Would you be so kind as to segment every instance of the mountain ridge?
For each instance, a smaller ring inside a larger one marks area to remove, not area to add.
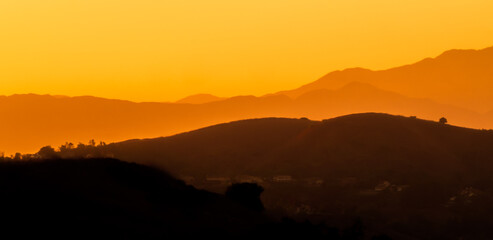
[[[307,91],[320,88],[335,89],[339,88],[351,81],[357,81],[369,83],[379,88],[396,92],[411,97],[423,97],[481,112],[485,112],[493,107],[493,94],[487,90],[493,88],[492,78],[493,74],[493,46],[479,50],[449,50],[434,58],[427,58],[412,64],[376,71],[360,68],[351,68],[340,71],[333,71],[312,82],[295,89],[274,93],[295,97]],[[476,84],[464,84],[472,81]]]
[[[409,116],[413,115],[432,120],[446,116],[452,123],[477,128],[493,128],[490,120],[493,116],[479,114],[473,111],[443,104],[439,104],[427,99],[410,98],[394,92],[383,90],[366,83],[351,82],[339,89],[333,90],[320,89],[307,92],[296,99],[283,95],[274,95],[261,97],[247,96],[239,96],[203,104],[154,103],[148,102],[137,103],[123,100],[115,100],[84,96],[63,98],[44,95],[18,95],[11,97],[0,97],[0,106],[4,114],[0,131],[4,133],[4,138],[0,139],[0,149],[10,154],[14,152],[34,152],[46,144],[58,146],[66,142],[87,142],[91,139],[108,142],[114,142],[137,138],[148,138],[171,135],[219,123],[251,118],[274,117],[288,117],[295,118],[306,117],[317,120],[354,113],[369,112],[383,112]]]
[[[16,152],[33,152],[47,144],[58,146],[66,142],[86,142],[92,139],[108,142],[115,142],[127,139],[166,136],[215,124],[243,119],[269,117],[306,117],[317,120],[354,113],[369,112],[382,112],[399,115],[414,116],[431,120],[445,117],[455,124],[477,128],[493,128],[493,113],[486,113],[493,108],[493,82],[493,47],[480,50],[453,50],[445,52],[437,57],[422,60],[416,63],[386,70],[376,71],[360,68],[355,68],[332,72],[318,80],[294,90],[257,97],[249,95],[232,97],[221,100],[203,103],[137,102],[88,96],[79,96],[73,97],[29,94],[5,96],[0,96],[0,108],[4,112],[0,131],[5,135],[0,141],[0,150],[12,155]],[[444,70],[450,72],[447,76],[442,75]],[[464,93],[454,97],[450,93]],[[486,84],[474,84],[483,80]],[[482,70],[475,73],[476,68]]]
[[[226,175],[233,172],[222,168],[226,166],[234,167],[233,175],[250,174],[263,175],[253,169],[258,169],[257,163],[261,166],[266,167],[274,163],[275,167],[270,174],[301,174],[316,173],[321,169],[314,169],[303,171],[299,161],[290,168],[287,164],[303,156],[308,159],[316,152],[320,153],[324,151],[316,141],[331,142],[327,147],[337,152],[344,149],[344,159],[361,162],[352,152],[359,152],[352,141],[360,142],[370,154],[363,158],[376,159],[371,158],[383,147],[387,148],[389,152],[410,161],[407,151],[400,153],[398,149],[429,149],[425,151],[420,150],[409,156],[420,156],[424,159],[430,159],[437,155],[438,160],[450,155],[454,158],[463,158],[462,154],[460,149],[486,147],[487,143],[493,143],[493,132],[441,124],[437,122],[416,119],[407,117],[373,113],[364,114],[354,114],[325,120],[321,122],[304,119],[294,119],[274,118],[245,120],[217,125],[168,137],[153,139],[126,141],[108,145],[107,149],[112,153],[124,151],[114,156],[130,162],[129,156],[135,156],[131,149],[140,149],[144,152],[153,152],[155,160],[146,163],[157,164],[161,161],[170,161],[169,165],[161,166],[169,170],[188,169],[192,166],[199,168],[215,167],[208,170],[208,174],[221,173]],[[464,139],[469,139],[479,146],[474,146],[469,143],[459,148],[459,143],[466,143]],[[449,167],[462,164],[457,159],[448,163]],[[445,152],[430,153],[432,149],[446,149]],[[376,142],[370,142],[370,136],[378,137]],[[314,156],[320,162],[325,154]],[[478,155],[490,150],[483,149],[474,154]],[[471,139],[483,139],[486,143],[478,144],[478,140]],[[178,170],[177,174],[186,175],[192,173],[182,172]],[[409,140],[397,140],[403,136]],[[143,147],[149,143],[153,148]],[[325,132],[330,128],[335,132]],[[147,159],[141,154],[139,159]],[[219,162],[214,162],[219,158],[224,159]],[[385,168],[389,163],[380,165]],[[190,141],[185,139],[203,139]],[[282,169],[291,169],[286,173]],[[280,160],[286,158],[287,163]],[[437,170],[438,165],[431,169]],[[333,142],[340,137],[339,142]],[[310,141],[312,145],[304,144]],[[409,141],[409,146],[403,144]],[[227,158],[233,161],[227,163]],[[397,161],[393,164],[402,164]],[[362,133],[355,130],[361,129]],[[380,128],[382,132],[376,132]],[[441,143],[442,139],[447,142]],[[321,138],[321,134],[326,136]],[[391,148],[396,145],[396,149]],[[258,159],[254,160],[255,155]]]

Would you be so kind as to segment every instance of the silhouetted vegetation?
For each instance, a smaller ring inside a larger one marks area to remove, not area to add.
[[[444,117],[443,117],[439,119],[439,123],[444,124],[448,123],[448,120]]]
[[[40,149],[37,154],[38,154],[40,158],[45,159],[51,159],[58,158],[58,154],[55,150],[55,149],[50,146],[45,146]]]
[[[384,233],[392,238],[479,239],[493,238],[493,222],[490,218],[493,214],[493,208],[489,203],[493,201],[493,147],[493,132],[456,127],[431,121],[380,114],[359,114],[316,122],[303,119],[258,119],[223,124],[166,138],[134,140],[113,144],[66,144],[55,152],[57,157],[66,158],[116,157],[131,162],[137,162],[161,167],[199,188],[223,194],[232,183],[256,182],[266,190],[260,197],[268,215],[277,218],[288,216],[299,223],[307,219],[316,224],[324,222],[339,229],[345,229],[357,217],[363,223],[366,238]],[[23,160],[44,158],[42,150],[39,154],[19,157]],[[44,151],[53,154],[52,148]]]
[[[195,238],[220,239],[259,239],[295,236],[307,239],[339,239],[339,230],[322,224],[315,225],[306,221],[301,223],[291,220],[276,221],[258,212],[262,204],[257,197],[263,189],[257,185],[237,185],[231,186],[228,197],[196,189],[173,178],[164,172],[153,168],[111,159],[74,159],[66,160],[55,160],[3,162],[0,166],[0,214],[2,237],[19,239],[32,238],[71,239],[186,239]],[[244,196],[249,200],[244,202],[240,198]]]
[[[254,183],[239,183],[229,186],[225,194],[227,198],[231,199],[233,201],[237,202],[250,209],[256,211],[260,212],[265,209],[260,199],[260,195],[265,190],[260,186]]]
[[[419,238],[454,239],[459,236],[465,239],[493,238],[493,223],[488,216],[493,216],[493,208],[487,203],[493,200],[493,179],[491,175],[493,168],[493,132],[461,128],[418,119],[378,114],[358,114],[318,122],[301,119],[262,119],[242,121],[219,125],[166,138],[135,140],[103,146],[79,146],[64,153],[63,157],[78,155],[83,157],[98,156],[113,156],[128,161],[159,166],[184,179],[190,179],[194,186],[223,194],[231,183],[245,181],[259,183],[265,190],[261,198],[268,214],[278,217],[288,216],[298,221],[324,222],[341,230],[359,217],[365,226],[366,238],[383,233],[396,238],[410,237]],[[217,176],[213,182],[209,176]]]

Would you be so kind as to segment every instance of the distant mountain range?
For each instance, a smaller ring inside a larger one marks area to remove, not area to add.
[[[0,149],[8,154],[16,152],[35,152],[41,147],[49,144],[58,146],[66,142],[87,142],[91,139],[113,142],[136,138],[150,138],[171,135],[215,124],[250,118],[279,117],[297,118],[302,117],[318,120],[354,113],[377,112],[419,117],[424,119],[435,120],[443,116],[447,118],[451,124],[476,128],[493,128],[493,113],[486,111],[493,109],[493,65],[493,47],[482,50],[451,50],[434,59],[426,59],[415,64],[382,71],[373,71],[361,69],[351,69],[333,72],[314,82],[294,90],[285,91],[260,97],[248,96],[238,96],[225,99],[206,94],[190,96],[175,103],[137,103],[120,100],[113,100],[87,96],[81,97],[70,97],[28,94],[24,95],[0,96],[0,107],[2,111]]]
[[[372,71],[367,69],[355,68],[332,72],[318,80],[296,89],[277,93],[294,98],[303,94],[318,89],[338,89],[351,82],[356,81],[371,84],[379,88],[399,93],[410,97],[425,98],[481,112],[493,110],[493,64],[493,47],[481,50],[450,50],[435,58],[428,58],[413,64],[380,71]]]

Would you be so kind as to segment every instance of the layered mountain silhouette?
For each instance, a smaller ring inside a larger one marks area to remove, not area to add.
[[[225,99],[206,94],[190,96],[175,103],[141,103],[92,97],[70,97],[28,94],[24,95],[0,96],[0,108],[3,112],[0,130],[4,135],[0,140],[0,151],[4,151],[8,155],[18,152],[35,152],[41,147],[48,144],[58,146],[66,142],[86,143],[91,139],[108,142],[113,142],[136,138],[148,138],[165,136],[225,122],[251,118],[278,117],[298,118],[303,117],[318,120],[354,113],[369,112],[377,112],[419,117],[430,120],[446,117],[453,124],[482,129],[493,129],[493,113],[484,113],[493,108],[493,99],[491,95],[492,48],[481,50],[457,50],[449,51],[434,59],[426,59],[415,64],[382,71],[373,71],[361,69],[351,69],[333,72],[319,80],[295,90],[282,92],[261,97],[247,96],[238,96]]]
[[[480,50],[450,50],[435,58],[428,58],[414,64],[399,67],[380,71],[373,71],[366,69],[356,68],[332,72],[318,80],[294,90],[280,92],[278,93],[292,97],[296,97],[308,92],[318,89],[337,89],[353,81],[368,83],[385,90],[393,91],[411,97],[425,98],[435,100],[442,103],[449,104],[473,110],[483,112],[493,109],[493,66],[493,47]]]

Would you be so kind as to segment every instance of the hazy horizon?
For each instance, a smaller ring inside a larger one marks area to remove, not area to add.
[[[0,0],[0,218],[2,234],[13,238],[90,239],[252,239],[419,240],[423,239],[464,240],[493,239],[493,60],[493,0],[253,0],[247,1],[213,0]]]
[[[493,2],[486,0],[443,0],[393,1],[389,0],[367,1],[314,0],[309,3],[289,0],[234,2],[224,0],[202,1],[108,1],[18,0],[5,0],[0,3],[0,79],[1,83],[0,96],[18,93],[33,93],[74,96],[86,95],[135,101],[173,101],[198,93],[208,93],[223,97],[242,95],[258,96],[276,91],[291,89],[315,80],[332,71],[356,67],[380,70],[420,61],[425,57],[434,57],[449,49],[480,49],[493,44],[493,20],[490,16],[493,9]]]
[[[447,49],[441,52],[434,56],[423,56],[414,62],[410,62],[404,63],[400,65],[390,66],[385,68],[379,69],[373,69],[360,66],[347,67],[328,71],[318,77],[314,79],[308,79],[301,83],[290,88],[280,86],[276,86],[279,88],[274,89],[270,92],[266,92],[258,94],[250,93],[235,94],[225,95],[217,95],[210,92],[195,92],[187,95],[179,96],[175,99],[169,100],[159,100],[151,101],[130,99],[114,97],[107,97],[98,95],[84,94],[76,95],[62,94],[43,92],[19,92],[8,94],[0,94],[0,96],[5,96],[7,97],[15,95],[47,95],[55,97],[90,97],[103,98],[113,100],[117,100],[128,101],[138,103],[148,103],[152,102],[161,103],[178,103],[182,100],[192,97],[203,95],[208,95],[219,98],[224,99],[239,96],[251,96],[260,97],[275,93],[296,89],[320,79],[331,73],[338,72],[355,69],[363,69],[372,71],[376,72],[395,69],[395,68],[404,67],[410,65],[415,64],[427,59],[433,59],[440,56],[445,53],[451,51],[457,50],[462,51],[470,51],[468,50],[478,51],[493,48],[493,44],[485,47],[475,48],[462,48],[464,49],[457,48]],[[358,82],[358,79],[354,79],[354,82]]]

